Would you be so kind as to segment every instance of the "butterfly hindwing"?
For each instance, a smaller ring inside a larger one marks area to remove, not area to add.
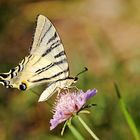
[[[10,87],[11,88],[15,87],[13,85],[14,79],[18,77],[19,75],[23,70],[26,64],[27,63],[28,63],[30,56],[26,57],[19,63],[19,65],[11,69],[9,72],[5,73],[0,73],[0,83],[7,87],[8,89]]]

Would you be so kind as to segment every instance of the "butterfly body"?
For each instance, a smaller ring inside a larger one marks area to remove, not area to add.
[[[18,66],[10,70],[8,73],[4,73],[0,74],[0,83],[7,87],[8,88],[16,88],[22,90],[27,90],[33,87],[43,83],[47,83],[49,85],[48,86],[45,91],[41,94],[39,101],[44,101],[46,100],[61,88],[69,87],[69,86],[77,81],[76,79],[69,76],[69,68],[66,55],[63,46],[62,42],[55,28],[49,20],[45,16],[41,15],[39,15],[37,19],[37,26],[35,31],[33,43],[30,52],[29,56],[25,57],[19,64]]]

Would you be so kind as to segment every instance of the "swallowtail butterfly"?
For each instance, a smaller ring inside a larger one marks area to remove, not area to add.
[[[47,83],[48,85],[46,89],[44,90],[39,99],[39,101],[44,101],[48,99],[50,97],[56,92],[63,88],[68,87],[77,81],[77,76],[73,78],[74,77],[70,77],[69,68],[66,55],[60,38],[55,28],[48,18],[40,14],[37,18],[37,24],[33,40],[32,47],[31,47],[29,55],[24,58],[19,64],[18,66],[12,69],[7,73],[1,73],[0,76],[0,83],[4,85],[7,88],[16,88],[20,90],[26,90],[43,83]]]

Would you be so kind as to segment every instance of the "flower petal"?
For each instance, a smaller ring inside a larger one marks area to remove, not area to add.
[[[86,97],[86,101],[87,100],[94,96],[97,92],[97,90],[95,89],[91,90],[89,90],[85,93]]]
[[[70,92],[61,93],[57,99],[56,103],[53,109],[54,112],[53,119],[50,120],[50,124],[51,124],[50,130],[54,129],[57,125],[67,120],[73,116],[73,114],[77,113],[86,103],[87,100],[94,96],[97,92],[97,90],[95,89],[91,90],[89,90],[86,92],[81,91],[83,90],[79,91],[70,93]]]

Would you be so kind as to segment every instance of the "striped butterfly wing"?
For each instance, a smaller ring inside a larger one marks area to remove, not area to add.
[[[37,19],[37,25],[35,33],[34,38],[33,44],[30,53],[30,55],[32,55],[39,58],[35,65],[38,68],[36,72],[35,70],[36,76],[30,79],[31,82],[50,81],[49,82],[64,78],[67,78],[69,75],[69,68],[65,52],[63,46],[62,42],[55,28],[52,24],[47,18],[42,15],[39,15]],[[37,34],[38,33],[40,34]]]
[[[61,88],[65,87],[66,83],[69,83],[70,86],[71,82],[67,82],[68,77],[69,77],[69,68],[65,52],[63,46],[63,45],[59,36],[51,22],[46,18],[45,17],[40,15],[38,18],[39,21],[43,21],[40,23],[41,22],[36,22],[38,23],[37,26],[36,30],[42,33],[40,34],[42,35],[35,34],[34,38],[34,42],[30,53],[33,55],[38,56],[40,56],[42,61],[44,60],[51,61],[48,63],[46,63],[46,66],[39,69],[38,68],[38,72],[46,75],[47,76],[43,78],[41,78],[41,74],[37,75],[37,78],[35,77],[37,80],[33,80],[32,82],[37,82],[45,80],[51,80],[48,87],[46,89],[41,95],[39,99],[39,101],[44,101],[46,100],[53,95],[54,92],[58,91],[59,88]],[[42,22],[42,26],[41,31],[39,26]],[[48,74],[49,77],[47,77]],[[68,81],[72,81],[70,80],[68,80]],[[46,46],[47,44],[47,48]]]
[[[30,56],[27,57],[25,57],[19,64],[19,65],[14,68],[12,68],[9,72],[5,73],[0,73],[0,83],[6,87],[7,88],[14,88],[14,84],[15,86],[14,82],[16,81],[17,78],[18,80],[19,75],[23,70],[26,64],[26,62],[27,64],[30,58]],[[16,86],[15,88],[17,88]]]
[[[13,69],[8,73],[6,73],[0,74],[0,83],[1,83],[7,87],[11,87],[18,88],[22,90],[24,85],[28,86],[25,88],[30,88],[39,84],[44,83],[49,83],[49,84],[48,88],[44,91],[48,92],[44,94],[40,97],[45,96],[43,95],[47,96],[46,99],[56,91],[57,87],[64,87],[65,83],[66,83],[65,80],[67,80],[69,76],[69,68],[65,52],[62,43],[58,34],[55,28],[52,24],[45,16],[41,15],[39,15],[37,19],[37,26],[35,31],[33,43],[30,51],[30,55],[24,58],[18,66]]]

